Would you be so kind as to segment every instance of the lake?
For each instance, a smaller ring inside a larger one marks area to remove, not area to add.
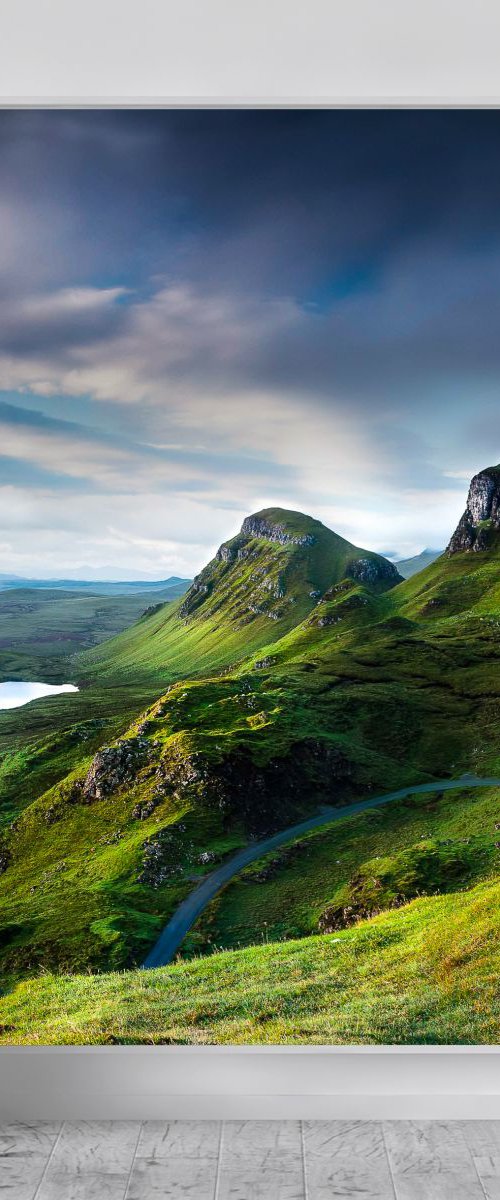
[[[78,687],[72,684],[54,685],[35,682],[6,682],[0,684],[0,710],[9,709],[21,706],[31,701],[47,696],[52,696],[62,693],[79,691]]]

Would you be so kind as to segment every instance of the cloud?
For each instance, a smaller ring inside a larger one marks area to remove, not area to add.
[[[35,410],[0,401],[0,438],[4,463],[15,463],[24,486],[37,487],[41,481],[71,490],[85,482],[90,490],[120,493],[133,497],[136,493],[156,491],[173,495],[193,495],[198,501],[219,499],[224,504],[233,494],[237,485],[244,494],[269,483],[269,475],[272,470],[279,476],[281,486],[288,480],[293,482],[295,475],[286,465],[279,467],[256,454],[213,447],[170,443],[156,445],[120,434],[113,434],[75,422],[47,416]]]
[[[169,495],[163,498],[151,493],[137,494],[93,494],[85,498],[85,505],[76,492],[67,494],[62,505],[60,496],[45,490],[0,485],[0,569],[27,576],[56,577],[86,566],[95,569],[107,568],[110,579],[126,567],[132,579],[136,571],[157,579],[173,574],[191,577],[229,534],[238,530],[245,513],[229,507],[199,503],[192,499]]]
[[[233,112],[88,112],[0,112],[0,219],[4,233],[0,250],[0,387],[11,407],[0,406],[0,479],[8,487],[17,529],[46,528],[45,554],[97,553],[150,564],[176,546],[188,563],[196,542],[200,566],[219,531],[224,536],[244,512],[270,501],[321,513],[360,544],[419,548],[456,517],[462,479],[493,456],[500,364],[497,318],[500,265],[498,114],[493,112]]]

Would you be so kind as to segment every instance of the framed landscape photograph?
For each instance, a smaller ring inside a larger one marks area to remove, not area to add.
[[[500,289],[500,117],[497,110],[289,108],[4,108],[0,113],[0,426],[0,969],[0,1041],[4,1046],[495,1047],[499,1043],[500,819],[500,465],[498,300]]]

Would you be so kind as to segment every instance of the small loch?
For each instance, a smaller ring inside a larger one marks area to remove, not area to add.
[[[23,682],[13,681],[0,683],[0,710],[10,709],[22,706],[31,701],[59,694],[79,691],[78,687],[72,684],[53,685],[35,682]]]

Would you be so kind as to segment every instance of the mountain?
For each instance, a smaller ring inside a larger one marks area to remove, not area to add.
[[[328,529],[320,522],[297,512],[280,509],[267,509],[246,518],[238,535],[220,547],[216,556],[195,580],[181,607],[181,615],[189,616],[209,603],[212,611],[230,602],[238,619],[248,619],[248,614],[264,614],[276,621],[285,617],[287,605],[305,602],[306,594],[313,599],[342,578],[349,578],[385,590],[401,580],[394,565],[379,555],[358,548]],[[216,607],[211,604],[210,598],[213,592],[218,592]]]
[[[439,557],[444,551],[428,548],[426,548],[418,554],[406,559],[399,559],[395,560],[395,564],[400,575],[406,579],[411,577],[422,570]]]
[[[247,842],[331,806],[427,781],[465,775],[500,776],[498,709],[500,701],[500,553],[494,492],[486,482],[487,497],[478,513],[475,484],[458,530],[470,527],[471,548],[455,533],[445,554],[405,582],[387,560],[360,550],[302,514],[273,509],[252,515],[173,606],[146,616],[119,637],[74,659],[82,691],[51,703],[49,727],[30,705],[16,725],[13,716],[0,720],[3,750],[0,792],[9,821],[0,844],[0,948],[6,983],[1,1018],[17,1041],[42,1036],[44,1003],[62,1016],[66,996],[71,1006],[67,1039],[119,1040],[125,1028],[148,1041],[237,1040],[447,1042],[500,1040],[500,1014],[492,992],[500,919],[492,897],[498,882],[498,788],[472,791],[465,778],[457,790],[406,798],[313,831],[248,868],[211,903],[181,946],[181,956],[210,956],[151,976],[161,1000],[151,1008],[132,968],[141,962],[166,922],[203,874]],[[126,1026],[121,1026],[110,998],[117,990],[132,998]],[[96,1011],[94,971],[126,971],[102,978],[103,1009]],[[41,971],[81,973],[76,981],[32,980]],[[245,1004],[255,994],[256,1023]],[[232,962],[241,984],[226,977]],[[319,984],[318,959],[327,964]]]
[[[180,604],[143,622],[79,660],[79,667],[85,678],[136,673],[136,677],[156,679],[159,683],[192,671],[202,673],[219,669],[255,651],[296,626],[311,613],[326,590],[346,578],[378,595],[395,586],[401,579],[396,567],[382,556],[355,546],[312,518],[297,512],[275,508],[263,510],[245,519],[238,535],[220,546],[215,557],[194,580]]]

